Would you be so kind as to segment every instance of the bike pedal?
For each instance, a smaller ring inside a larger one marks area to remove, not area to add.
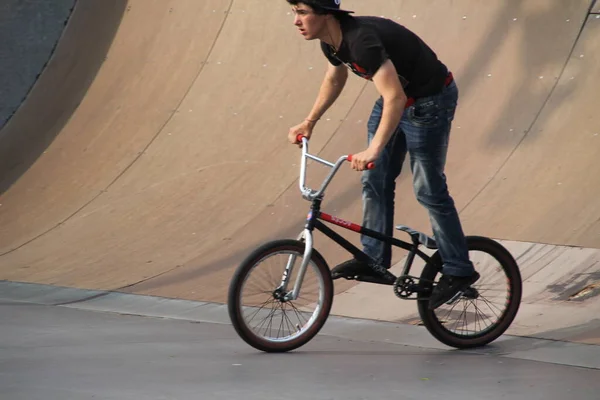
[[[448,305],[452,305],[458,301],[463,295],[465,293],[462,291],[460,291],[456,294],[449,300],[444,304]]]

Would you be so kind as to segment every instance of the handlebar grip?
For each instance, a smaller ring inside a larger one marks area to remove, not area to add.
[[[297,141],[300,143],[302,143],[302,138],[306,136],[303,136],[305,135],[299,134],[297,136]]]
[[[368,170],[375,168],[375,164],[373,162],[369,162],[367,165],[367,169],[370,169]],[[352,155],[348,155],[347,158],[347,160],[351,162],[352,160],[353,155],[352,157]]]

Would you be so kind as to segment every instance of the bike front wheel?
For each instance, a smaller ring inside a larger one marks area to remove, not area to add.
[[[445,304],[435,310],[429,310],[429,294],[433,288],[433,282],[441,276],[442,260],[439,251],[434,253],[429,263],[424,267],[420,280],[424,288],[429,289],[418,295],[418,310],[424,325],[433,336],[441,342],[449,346],[461,349],[484,346],[496,339],[507,330],[516,316],[520,305],[522,293],[522,278],[517,264],[511,253],[499,243],[486,237],[468,236],[467,241],[470,258],[481,277],[457,300],[451,304]]]
[[[297,240],[286,239],[269,242],[256,249],[242,262],[235,272],[229,287],[228,300],[228,312],[233,326],[240,337],[249,345],[259,350],[267,352],[287,352],[302,346],[308,342],[320,331],[329,315],[333,299],[333,284],[330,271],[323,257],[314,248],[304,274],[301,278],[299,294],[295,299],[288,298],[299,278],[299,272],[304,256],[305,243]],[[289,282],[286,289],[282,291],[281,286],[286,268],[289,272]]]

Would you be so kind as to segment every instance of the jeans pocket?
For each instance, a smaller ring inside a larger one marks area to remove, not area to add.
[[[443,110],[436,98],[426,98],[418,101],[408,109],[408,118],[411,123],[416,126],[429,126],[434,127],[439,125],[440,119],[443,115]]]
[[[446,117],[449,122],[451,122],[454,120],[456,109],[458,105],[458,97],[459,93],[455,82],[453,82],[444,90],[444,95],[442,100],[446,111]]]

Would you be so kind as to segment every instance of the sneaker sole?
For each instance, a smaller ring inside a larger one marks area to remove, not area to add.
[[[434,305],[430,300],[429,310],[434,310],[438,308],[444,304],[450,305],[454,303],[460,299],[466,290],[480,279],[480,274],[476,271],[472,276],[470,281],[462,285],[459,289],[457,293],[452,296],[448,299],[441,300],[437,303],[440,303]]]

